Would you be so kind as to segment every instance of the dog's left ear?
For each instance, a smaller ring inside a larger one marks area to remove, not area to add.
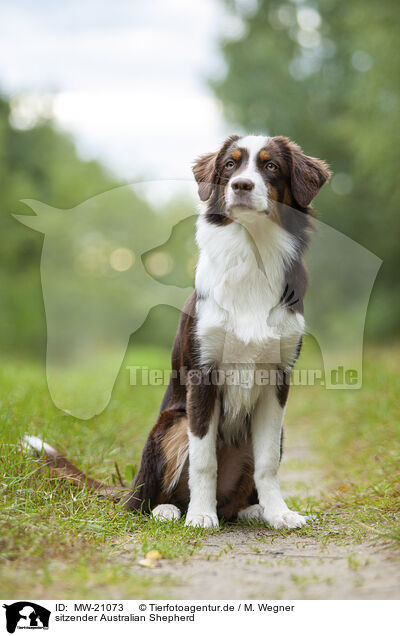
[[[198,184],[198,190],[199,196],[202,201],[207,201],[211,195],[215,184],[216,176],[216,159],[219,152],[212,152],[214,153],[209,153],[202,156],[197,159],[193,167],[193,173]]]
[[[328,165],[322,160],[305,155],[297,144],[290,142],[291,156],[292,160],[291,175],[291,188],[293,196],[299,205],[304,208],[307,208],[322,186],[327,182],[331,175]]]

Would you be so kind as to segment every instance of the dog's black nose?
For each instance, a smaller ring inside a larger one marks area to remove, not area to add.
[[[234,191],[251,191],[254,187],[254,182],[249,179],[246,179],[242,178],[240,179],[236,179],[236,180],[232,182],[231,186]]]

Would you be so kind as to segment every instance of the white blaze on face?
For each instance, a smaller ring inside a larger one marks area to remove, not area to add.
[[[235,192],[232,187],[236,180],[245,179],[251,181],[254,185],[253,189],[248,193],[249,209],[255,212],[259,212],[267,210],[268,206],[268,190],[258,166],[257,161],[259,153],[267,144],[269,140],[268,136],[249,135],[239,140],[237,144],[238,148],[246,151],[247,156],[245,160],[245,165],[241,167],[240,172],[233,174],[228,184],[226,196],[227,206],[231,209],[233,213],[243,211],[244,207],[238,200]],[[238,205],[235,206],[236,201]]]

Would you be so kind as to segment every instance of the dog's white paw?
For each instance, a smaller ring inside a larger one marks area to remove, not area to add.
[[[303,526],[307,523],[308,518],[288,509],[279,511],[273,512],[264,511],[264,520],[271,526],[276,529],[286,528],[287,529],[292,529],[299,528]]]
[[[242,520],[246,520],[252,522],[260,522],[264,521],[263,513],[264,513],[263,507],[259,504],[254,504],[242,510],[238,514],[238,519]]]
[[[203,528],[207,529],[214,528],[219,528],[219,523],[218,518],[216,513],[212,512],[201,513],[197,513],[188,511],[185,522],[185,526],[190,526]]]
[[[166,522],[175,520],[179,520],[181,517],[181,513],[179,509],[175,505],[171,504],[160,504],[152,510],[152,517],[160,521]]]

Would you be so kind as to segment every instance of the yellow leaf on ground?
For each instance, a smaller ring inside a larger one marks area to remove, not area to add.
[[[149,568],[153,568],[155,567],[157,562],[151,559],[144,559],[140,561],[139,560],[139,565],[143,567]]]
[[[146,555],[146,559],[149,559],[157,561],[161,559],[162,557],[162,556],[158,550],[150,550]]]

